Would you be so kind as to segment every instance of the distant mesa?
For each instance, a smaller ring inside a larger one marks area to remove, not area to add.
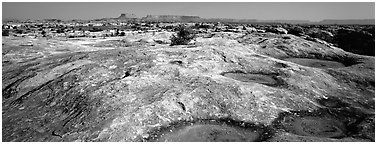
[[[327,20],[323,20],[317,23],[320,24],[338,24],[342,25],[347,24],[351,24],[366,25],[373,25],[375,24],[374,19],[362,19],[358,20],[350,19],[339,20],[331,19],[325,19]]]
[[[147,15],[147,16],[142,18],[142,20],[147,21],[155,21],[172,22],[199,22],[201,18],[198,16],[191,16],[175,15]]]
[[[148,15],[144,17],[140,18],[136,17],[136,15],[132,13],[121,13],[119,17],[111,18],[107,18],[93,19],[96,21],[112,21],[135,22],[176,22],[191,23],[189,22],[196,23],[215,23],[219,22],[224,23],[228,23],[259,24],[298,24],[321,25],[335,25],[333,24],[342,25],[375,25],[374,19],[327,19],[317,22],[306,20],[268,20],[246,19],[220,18],[202,18],[198,16],[174,15]],[[6,22],[19,22],[24,20],[13,19],[9,18],[6,18],[1,21]],[[45,21],[50,22],[59,22],[62,20],[54,19],[45,19]]]
[[[117,18],[120,19],[129,19],[136,18],[136,15],[132,13],[133,14],[123,13]]]
[[[282,23],[297,24],[308,24],[312,23],[311,21],[307,20],[259,20],[256,22],[261,23]]]

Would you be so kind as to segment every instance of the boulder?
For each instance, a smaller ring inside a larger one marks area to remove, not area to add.
[[[303,28],[299,26],[295,26],[293,27],[292,27],[288,29],[288,33],[294,35],[298,36],[302,36],[305,35],[305,32]]]
[[[308,35],[314,38],[317,38],[325,41],[329,43],[332,43],[334,40],[334,35],[332,33],[325,30],[322,30],[318,28],[311,28],[307,30],[306,33]]]
[[[276,28],[277,33],[282,34],[288,34],[288,31],[286,29],[279,27],[280,28]]]
[[[286,34],[289,32],[285,29],[280,27],[277,28],[273,27],[268,27],[264,30],[266,30],[266,32],[270,32],[278,34]]]

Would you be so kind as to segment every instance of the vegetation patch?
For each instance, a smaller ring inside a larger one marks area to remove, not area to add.
[[[195,32],[191,29],[187,27],[180,25],[182,26],[177,27],[176,31],[177,31],[176,35],[172,35],[171,40],[171,46],[176,45],[188,45],[191,40],[195,38]]]

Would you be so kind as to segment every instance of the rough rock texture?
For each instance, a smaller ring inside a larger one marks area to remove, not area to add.
[[[262,141],[374,141],[374,57],[352,54],[335,47],[331,47],[288,34],[259,33],[245,35],[226,33],[210,38],[197,38],[195,45],[185,46],[170,46],[166,44],[141,44],[124,47],[95,47],[100,43],[114,39],[90,39],[86,38],[66,41],[51,39],[3,38],[2,101],[3,114],[2,141],[149,141],[153,137],[159,137],[169,132],[161,128],[182,123],[194,123],[199,120],[214,120],[227,119],[238,122],[238,126],[245,127],[240,123],[246,123],[269,129],[268,135]],[[317,59],[298,63],[284,60],[291,58]],[[176,136],[166,138],[174,141],[181,136],[186,136],[191,133],[184,130]],[[20,42],[31,41],[33,46],[19,46]],[[321,129],[312,128],[316,123],[323,124]],[[140,40],[140,36],[134,35],[127,38]],[[311,68],[318,60],[323,60],[318,64]],[[152,39],[159,39],[157,34]],[[322,61],[332,61],[331,64]],[[159,128],[162,132],[156,132]]]
[[[316,41],[324,41],[319,43],[324,43],[332,44],[344,50],[345,51],[357,54],[370,56],[374,56],[375,50],[375,44],[374,25],[315,25],[309,25],[303,26],[305,25],[287,26],[283,27],[288,30],[288,33],[298,36],[305,36],[307,40]],[[275,33],[275,31],[269,31]]]
[[[330,32],[323,30],[322,30],[318,28],[313,28],[308,30],[307,30],[306,34],[314,38],[318,38],[322,40],[324,40],[328,42],[333,42],[334,38],[334,35]]]
[[[288,29],[288,33],[294,35],[298,36],[302,36],[305,35],[305,32],[303,28],[299,26],[293,26],[286,28]]]

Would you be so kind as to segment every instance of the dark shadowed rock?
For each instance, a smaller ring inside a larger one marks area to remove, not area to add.
[[[301,36],[305,35],[305,32],[303,28],[299,26],[296,26],[288,28],[288,34],[296,35],[297,36]]]
[[[312,29],[308,29],[305,33],[310,36],[314,38],[318,38],[327,42],[332,43],[334,40],[334,35],[330,32],[323,30],[322,30],[318,28],[310,28]]]
[[[338,46],[346,51],[351,52],[357,54],[372,56],[374,56],[375,50],[375,40],[374,35],[371,34],[364,31],[358,31],[350,29],[339,29],[334,39],[334,44],[335,42]]]

